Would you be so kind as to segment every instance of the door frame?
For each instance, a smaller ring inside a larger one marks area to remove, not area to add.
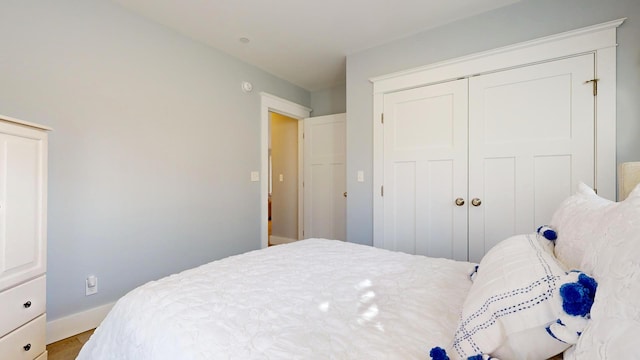
[[[261,163],[260,172],[262,180],[260,183],[260,234],[261,248],[268,248],[268,181],[265,180],[269,173],[269,139],[270,119],[269,112],[274,112],[300,121],[309,117],[312,109],[265,92],[261,92],[261,147]],[[301,123],[298,121],[298,147],[299,157],[298,166],[299,170],[298,177],[298,204],[302,201],[301,195],[303,190],[301,180],[301,173],[300,168],[302,165],[300,157],[302,148],[301,139]],[[300,239],[303,226],[301,222],[302,211],[299,204],[298,217],[298,236]]]
[[[372,78],[373,90],[373,246],[384,247],[384,206],[381,192],[384,178],[383,126],[384,94],[498,71],[516,67],[520,67],[587,53],[594,53],[596,61],[596,77],[600,80],[598,85],[599,93],[595,99],[596,105],[596,130],[595,159],[596,169],[595,186],[600,196],[616,201],[616,176],[610,176],[617,171],[616,158],[616,30],[627,18],[624,18],[603,23],[475,54],[403,71]]]

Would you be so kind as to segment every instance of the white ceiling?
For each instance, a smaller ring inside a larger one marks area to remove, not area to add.
[[[310,91],[326,89],[345,82],[345,60],[347,54],[379,45],[434,27],[520,1],[515,0],[276,0],[113,0],[133,11],[176,30],[185,35],[207,44]],[[250,39],[250,43],[243,43],[238,40],[243,37]]]

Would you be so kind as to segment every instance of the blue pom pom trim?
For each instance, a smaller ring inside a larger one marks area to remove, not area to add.
[[[450,360],[450,359],[447,355],[445,350],[439,347],[435,347],[431,349],[429,354],[432,360]]]
[[[478,273],[479,265],[475,265],[474,270],[469,274],[469,278],[473,281],[473,280],[477,274]]]
[[[550,241],[555,241],[557,238],[557,232],[547,225],[542,225],[544,226],[540,226],[537,230],[537,233],[541,235],[545,238]]]
[[[471,356],[466,359],[468,360],[483,360],[483,356],[480,354],[472,356]]]
[[[554,333],[551,330],[550,326],[548,326],[545,328],[547,333],[553,338],[563,343],[567,343],[566,342],[556,337]]]
[[[597,288],[597,283],[594,278],[590,277],[583,273],[581,274],[580,274],[578,278],[578,282],[584,286],[584,287],[590,291],[590,296],[594,298]]]
[[[576,282],[563,284],[560,288],[560,294],[562,298],[562,309],[568,314],[574,316],[581,316],[583,317],[589,314],[594,301],[595,295],[597,288],[597,283],[593,278],[581,273],[578,277],[578,281]]]

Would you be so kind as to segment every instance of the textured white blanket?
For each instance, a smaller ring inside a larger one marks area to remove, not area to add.
[[[79,354],[78,359],[192,360],[199,359],[427,359],[430,348],[451,342],[463,302],[471,284],[468,275],[473,269],[473,264],[406,254],[332,240],[311,239],[251,252],[217,261],[143,285],[121,298]]]

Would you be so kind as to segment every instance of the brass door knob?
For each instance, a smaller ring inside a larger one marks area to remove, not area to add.
[[[343,198],[344,196],[346,199],[347,195],[347,192],[344,192],[343,194]]]
[[[479,198],[474,198],[473,200],[472,198],[471,204],[476,207],[481,205],[482,202],[481,201]]]
[[[455,199],[455,205],[459,206],[463,206],[465,204],[465,200],[462,198],[459,198]]]

